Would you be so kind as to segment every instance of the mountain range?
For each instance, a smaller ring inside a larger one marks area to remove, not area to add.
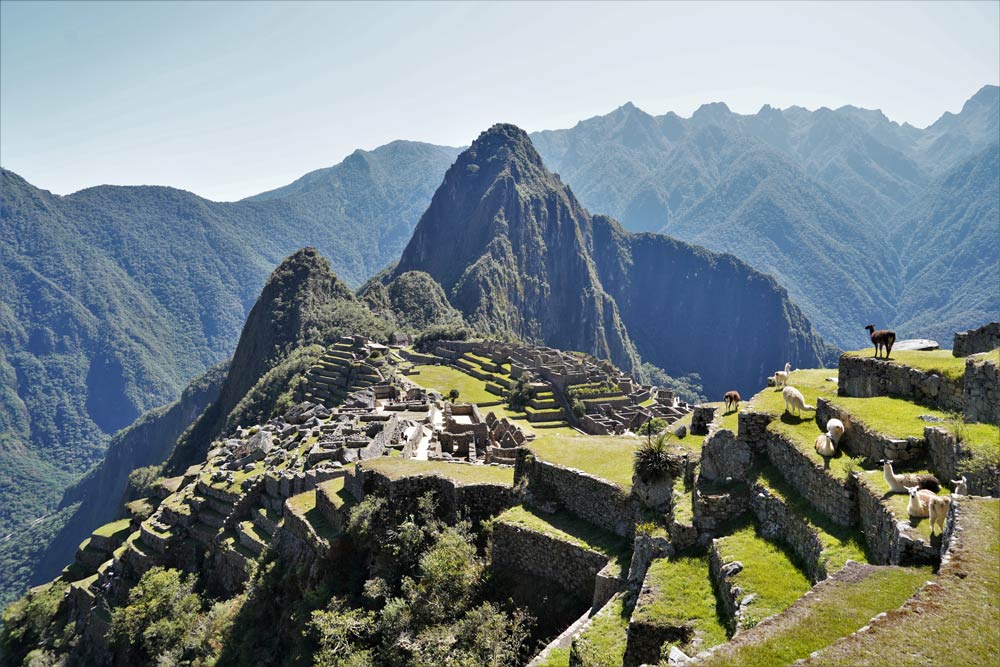
[[[113,461],[128,469],[158,461],[176,438],[169,427],[152,447],[140,428],[113,435],[146,412],[179,399],[186,419],[217,399],[219,373],[201,380],[204,391],[180,394],[188,382],[233,353],[241,328],[271,269],[301,246],[315,245],[343,285],[342,296],[387,267],[346,309],[367,327],[420,329],[439,322],[465,322],[480,329],[599,353],[632,370],[641,358],[677,374],[699,372],[712,390],[731,378],[752,382],[773,370],[759,351],[774,349],[774,338],[746,336],[741,317],[784,323],[792,334],[780,356],[804,360],[826,354],[817,334],[842,347],[861,347],[867,321],[896,327],[902,337],[925,336],[947,342],[952,332],[998,318],[997,184],[998,88],[987,85],[956,114],[947,113],[925,130],[890,122],[881,112],[849,107],[816,110],[763,108],[757,115],[734,114],[720,102],[703,106],[691,118],[649,115],[630,104],[566,130],[535,133],[507,147],[529,152],[508,165],[525,171],[478,185],[468,169],[490,166],[467,154],[466,173],[452,173],[460,149],[403,141],[350,155],[342,163],[241,202],[216,203],[173,188],[99,186],[66,196],[51,195],[5,169],[0,176],[0,559],[17,589],[40,552],[68,520],[103,479],[125,484]],[[746,340],[749,353],[710,353],[704,332]],[[461,262],[420,251],[431,246],[461,253]],[[110,441],[129,456],[101,460]],[[97,464],[90,477],[59,499],[65,487]],[[709,306],[732,315],[721,329]],[[572,305],[558,298],[564,288],[575,295]],[[772,311],[752,312],[764,300]],[[213,420],[205,432],[225,426]],[[692,293],[690,284],[712,288]]]

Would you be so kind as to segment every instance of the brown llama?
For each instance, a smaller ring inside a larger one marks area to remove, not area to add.
[[[891,353],[892,347],[896,339],[896,335],[894,331],[886,330],[875,330],[874,325],[870,324],[864,328],[869,332],[870,338],[875,347],[875,352],[874,357],[878,359],[880,349],[884,349],[885,353],[884,358],[888,359]]]
[[[738,410],[741,397],[738,391],[732,390],[725,393],[724,398],[727,413],[734,409]]]

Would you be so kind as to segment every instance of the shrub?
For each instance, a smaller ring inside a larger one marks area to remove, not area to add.
[[[666,434],[662,434],[651,442],[645,443],[634,452],[634,471],[645,483],[657,481],[668,476],[670,471],[670,464],[668,456]]]
[[[577,419],[582,418],[586,412],[586,406],[582,401],[578,399],[574,399],[571,405],[572,412]]]

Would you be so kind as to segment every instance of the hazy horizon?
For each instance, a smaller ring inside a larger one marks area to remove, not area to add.
[[[3,0],[0,47],[0,164],[41,187],[62,195],[99,184],[172,186],[218,201],[235,200],[287,184],[310,171],[336,164],[357,148],[369,150],[399,139],[462,147],[495,122],[513,122],[530,132],[565,128],[631,102],[653,116],[672,111],[685,118],[704,103],[723,102],[736,113],[754,114],[764,105],[838,108],[845,105],[881,110],[890,120],[925,128],[946,112],[956,113],[982,86],[1000,84],[1000,3],[879,3],[789,5],[781,3],[701,4],[505,3],[332,3],[277,5],[270,3],[25,3]]]

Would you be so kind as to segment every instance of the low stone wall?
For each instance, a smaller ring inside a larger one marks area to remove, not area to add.
[[[624,589],[626,582],[619,564],[614,561],[609,561],[598,573],[595,579],[595,583],[591,609],[595,612],[601,608],[616,594]]]
[[[900,365],[893,362],[867,357],[858,357],[845,354],[840,357],[839,364],[838,393],[843,396],[858,397],[891,396],[910,399],[922,404],[945,411],[963,412],[963,383],[948,380],[939,375]]]
[[[932,471],[943,481],[958,479],[963,475],[967,478],[968,494],[1000,497],[1000,468],[995,465],[981,465],[974,468],[971,464],[973,460],[972,453],[960,443],[956,443],[953,435],[946,429],[938,426],[923,429]]]
[[[1000,346],[1000,322],[992,322],[981,327],[963,332],[958,332],[954,334],[953,355],[957,357],[966,357],[977,353],[988,352]]]
[[[700,478],[695,485],[693,493],[694,511],[694,525],[699,533],[711,533],[721,526],[748,512],[750,508],[749,485],[738,483],[726,486],[702,483]]]
[[[675,550],[670,540],[662,537],[641,534],[637,534],[634,539],[632,557],[628,574],[627,583],[630,594],[634,596],[638,595],[650,564],[654,559],[673,556]]]
[[[805,573],[813,584],[827,578],[826,560],[823,555],[823,546],[816,531],[798,514],[790,510],[781,499],[775,496],[764,486],[757,484],[752,487],[750,503],[761,534],[767,540],[782,542],[792,550],[804,567]]]
[[[530,530],[524,527],[499,521],[493,524],[491,555],[491,568],[507,568],[514,572],[527,572],[555,582],[570,595],[589,603],[594,599],[595,585],[598,574],[610,560],[604,554]]]
[[[555,500],[573,514],[600,527],[625,537],[630,537],[633,533],[639,510],[638,503],[615,484],[586,473],[539,460],[522,447],[518,452],[515,468],[515,487],[526,481],[528,493],[545,498]]]
[[[399,514],[416,513],[418,499],[430,491],[437,498],[439,515],[450,524],[462,518],[468,518],[477,526],[484,520],[497,515],[518,503],[517,495],[512,488],[498,484],[457,484],[448,478],[432,475],[417,475],[392,479],[377,470],[365,470],[362,474],[364,495],[373,494],[386,498],[392,508]]]
[[[840,419],[844,424],[844,434],[838,446],[850,455],[863,457],[866,465],[877,465],[879,460],[887,458],[896,461],[910,461],[924,458],[926,451],[926,444],[924,440],[915,438],[900,439],[887,437],[871,429],[863,422],[858,420],[848,412],[827,399],[820,397],[817,401],[816,419],[819,426],[825,429],[829,419],[834,418]]]
[[[967,360],[964,381],[963,395],[964,415],[967,420],[996,424],[1000,425],[1000,367],[993,361],[979,357],[974,357]]]
[[[935,564],[937,560],[936,550],[929,544],[923,541],[905,521],[900,521],[884,502],[880,488],[868,483],[864,475],[856,473],[853,477],[857,491],[860,526],[867,543],[869,552],[875,563],[885,565],[916,565]]]
[[[784,435],[769,430],[766,445],[768,456],[772,463],[801,496],[836,523],[847,526],[855,525],[857,521],[854,485],[846,481],[842,482],[835,479],[820,466],[797,448],[795,444]]]
[[[768,426],[774,418],[768,413],[746,410],[740,412],[738,418],[738,438],[747,444],[754,453],[762,453],[766,451],[767,431]]]
[[[714,419],[715,413],[718,407],[709,405],[698,405],[694,407],[690,428],[691,433],[697,435],[704,435],[708,433],[710,425]]]
[[[710,434],[705,440],[701,456],[701,475],[704,479],[712,481],[718,480],[745,481],[753,462],[753,454],[748,444],[742,440],[738,439],[732,431],[727,429],[719,429]]]
[[[709,571],[711,580],[716,593],[717,599],[721,601],[725,616],[724,622],[732,635],[738,634],[743,625],[744,610],[747,606],[742,603],[746,598],[742,589],[731,582],[731,578],[742,572],[743,566],[739,561],[724,563],[721,555],[718,550],[717,541],[713,539],[709,552]]]
[[[628,626],[626,649],[623,661],[623,667],[637,667],[644,664],[656,664],[660,663],[661,649],[666,642],[685,643],[692,637],[693,630],[690,626],[661,624],[645,619],[634,611]],[[643,583],[635,606],[636,610],[655,603],[659,596],[659,590],[647,575]]]

